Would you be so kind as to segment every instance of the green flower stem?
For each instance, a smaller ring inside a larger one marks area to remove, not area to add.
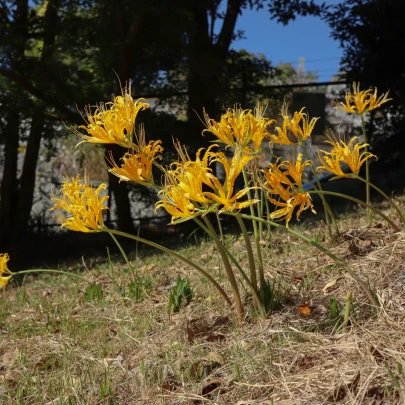
[[[206,216],[203,218],[207,227],[210,232],[210,236],[213,237],[214,241],[217,246],[223,263],[232,289],[235,301],[236,312],[239,317],[243,317],[243,306],[241,301],[239,289],[237,284],[236,279],[231,266],[227,255],[221,242],[218,238],[214,228],[211,223]]]
[[[217,223],[218,223],[218,227],[220,234],[220,240],[221,240],[223,244],[224,242],[224,238],[222,226],[221,221],[219,217],[219,215],[220,214],[216,213]]]
[[[255,199],[259,199],[258,205],[258,209],[257,210],[260,217],[264,217],[264,207],[262,199],[262,190],[255,190]],[[258,223],[260,241],[262,239],[263,235],[263,223]],[[260,194],[260,199],[259,196],[259,192]]]
[[[369,165],[369,159],[366,159],[365,163],[366,171],[366,202],[369,206],[370,204],[370,186]],[[365,153],[369,152],[368,151],[367,140],[367,136],[365,127],[365,123],[363,114],[360,114],[361,117],[362,131],[364,138],[364,142],[366,145],[364,149]],[[367,207],[366,213],[368,222],[370,223],[370,217],[371,211]]]
[[[220,241],[214,229],[214,233],[212,233],[198,218],[194,218],[194,220],[216,243],[219,248],[223,249],[228,256],[234,264],[238,270],[244,280],[247,284],[256,302],[259,312],[262,313],[262,307],[261,302],[256,289],[246,274],[243,270],[238,262],[235,258],[230,252]],[[208,219],[207,217],[207,221],[209,221]],[[220,243],[220,245],[217,244]]]
[[[265,279],[264,274],[262,257],[261,250],[260,241],[260,237],[256,222],[254,220],[253,223],[253,227],[255,240],[255,244],[257,253],[259,273],[260,284],[260,288],[264,288]],[[247,173],[244,167],[242,170],[244,181],[246,187],[249,187],[249,182],[247,177]],[[253,205],[250,205],[250,211],[252,216],[254,217],[255,215],[255,211]],[[250,199],[251,201],[252,197],[250,190],[249,190],[247,194],[249,201]]]
[[[107,228],[105,228],[102,230],[110,233],[128,238],[149,245],[167,253],[176,258],[184,262],[199,272],[211,282],[219,292],[225,300],[228,305],[232,307],[232,302],[228,296],[222,288],[210,274],[194,263],[173,251],[161,245],[155,243],[146,239],[123,232]]]
[[[257,290],[257,278],[256,273],[255,262],[252,248],[250,239],[245,225],[242,218],[241,218],[239,214],[236,214],[235,216],[241,229],[244,239],[248,256],[250,272],[250,280],[254,288]]]
[[[136,282],[137,278],[137,276],[134,270],[132,265],[131,265],[129,260],[122,246],[114,235],[110,232],[109,233],[109,234],[116,244],[125,260],[132,274],[134,282]]]
[[[323,246],[315,241],[296,231],[290,228],[286,228],[286,227],[280,224],[260,218],[245,214],[241,214],[241,217],[247,219],[254,221],[268,223],[277,228],[282,229],[288,232],[310,244],[318,249],[331,258],[339,265],[349,273],[357,282],[366,294],[374,307],[378,308],[379,306],[373,294],[370,290],[365,282],[359,277],[355,271],[351,268],[341,259],[335,255]],[[231,215],[230,213],[224,212],[224,214]]]
[[[324,196],[320,194],[320,197],[322,201],[324,209],[325,217],[327,224],[328,232],[330,239],[333,239],[333,237],[330,223],[331,219],[334,224],[337,237],[339,234],[339,230],[338,228],[336,219],[331,209]],[[322,191],[322,187],[318,176],[316,170],[313,165],[314,164],[311,164],[312,171],[313,173],[319,190]],[[301,150],[302,150],[304,155],[306,159],[310,160],[312,162],[312,160],[302,142],[303,141],[300,141]]]
[[[371,205],[368,206],[364,201],[355,198],[347,195],[335,192],[321,191],[310,191],[307,193],[314,194],[322,194],[334,196],[344,198],[355,202],[370,209],[385,220],[392,226],[395,231],[399,231],[399,229],[397,225],[388,217],[379,210],[374,207]]]
[[[385,193],[379,188],[372,183],[365,179],[357,175],[353,177],[367,184],[367,186],[370,186],[380,193],[390,204],[397,212],[404,225],[405,223],[405,218],[401,211],[395,202]]]
[[[29,270],[25,270],[13,273],[12,271],[11,275],[14,276],[18,275],[23,274],[40,273],[38,272],[47,273],[56,273],[71,276],[85,281],[88,282],[89,280],[76,274],[59,270],[47,269],[31,269]]]
[[[263,195],[265,200],[266,206],[266,210],[267,218],[270,219],[270,205],[268,199],[267,199],[265,194],[263,191]],[[271,237],[271,226],[269,225],[267,225],[267,237],[270,241]]]

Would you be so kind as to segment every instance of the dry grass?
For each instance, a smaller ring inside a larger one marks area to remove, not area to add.
[[[378,316],[370,307],[364,294],[347,274],[343,274],[330,259],[295,239],[278,232],[273,234],[273,243],[263,244],[267,276],[274,281],[279,308],[262,321],[250,307],[244,324],[240,324],[206,281],[179,263],[161,255],[134,259],[133,264],[143,280],[151,279],[151,287],[143,299],[136,301],[130,291],[131,274],[118,258],[87,266],[82,273],[89,281],[80,283],[65,277],[40,276],[27,278],[23,287],[9,287],[0,297],[0,404],[202,404],[401,404],[405,404],[405,333],[405,233],[395,233],[379,222],[367,227],[360,213],[343,216],[339,224],[343,234],[338,242],[330,245],[331,249],[345,259],[364,279],[368,279],[383,306],[383,312]],[[168,294],[178,274],[183,277],[188,275],[195,293],[192,302],[171,318],[167,315]],[[224,274],[216,249],[207,241],[196,246],[184,248],[181,253],[199,262],[224,282]],[[343,304],[348,291],[354,295],[349,328],[345,334],[332,324],[329,314],[331,296]],[[248,267],[241,240],[237,236],[226,239],[243,267]],[[324,239],[325,227],[305,223],[300,229],[318,240]],[[304,303],[311,311],[309,316],[302,315],[298,309]],[[325,285],[336,280],[335,284],[323,292]],[[92,282],[99,287],[90,288]]]

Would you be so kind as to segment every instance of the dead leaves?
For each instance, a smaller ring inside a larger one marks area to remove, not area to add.
[[[307,304],[308,303],[302,303],[304,304],[300,304],[298,308],[301,315],[308,317],[309,316],[313,313],[314,307]]]
[[[349,252],[356,256],[362,256],[366,255],[377,248],[384,246],[388,243],[393,243],[398,239],[398,235],[390,233],[380,222],[375,225],[361,229],[354,228],[342,233],[341,240],[349,242],[348,248]]]
[[[340,277],[338,278],[333,280],[329,282],[322,288],[322,292],[325,294],[327,294],[329,289],[330,289],[335,286],[337,282],[342,278]]]
[[[214,316],[210,318],[200,318],[192,319],[187,321],[186,330],[187,339],[190,344],[193,344],[195,340],[210,342],[220,342],[226,339],[226,334],[224,333],[230,327],[231,321],[229,317],[223,316]]]

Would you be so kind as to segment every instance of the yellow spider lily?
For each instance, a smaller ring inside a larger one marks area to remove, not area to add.
[[[243,149],[252,141],[256,150],[261,150],[261,144],[264,138],[269,136],[267,128],[274,120],[270,120],[264,117],[265,108],[258,103],[253,114],[250,109],[244,110],[238,105],[228,109],[226,113],[221,116],[220,122],[216,122],[214,119],[210,119],[207,113],[203,111],[205,122],[207,127],[203,132],[210,132],[218,138],[223,143],[229,146],[235,147],[239,147]]]
[[[225,172],[225,180],[223,186],[220,182],[211,172],[206,175],[212,180],[215,188],[214,192],[206,192],[205,195],[215,201],[222,206],[220,212],[238,210],[248,207],[258,202],[260,200],[253,199],[242,202],[238,202],[238,200],[247,194],[250,188],[247,187],[234,194],[234,182],[248,162],[256,158],[257,157],[246,152],[249,152],[236,147],[234,154],[231,160],[228,160],[223,152],[211,152],[212,162],[218,162],[223,165]]]
[[[62,198],[51,197],[55,206],[50,210],[60,209],[66,213],[60,215],[58,219],[61,226],[71,230],[88,233],[101,231],[104,226],[102,214],[102,210],[109,209],[103,203],[108,200],[108,196],[99,197],[101,191],[106,189],[106,185],[102,184],[96,189],[87,184],[86,179],[82,181],[79,175],[75,178],[73,178],[69,181],[65,179],[60,190]]]
[[[12,276],[11,272],[8,268],[7,263],[9,260],[9,256],[6,252],[5,254],[0,254],[0,288],[4,289]]]
[[[358,175],[361,167],[366,160],[376,156],[366,151],[360,152],[369,145],[365,143],[355,143],[357,137],[351,138],[348,144],[340,140],[340,141],[334,138],[333,134],[329,134],[327,143],[331,144],[333,147],[330,152],[320,150],[318,154],[318,158],[321,164],[317,169],[318,170],[323,169],[330,172],[338,177],[349,177],[352,175],[344,172],[343,171],[340,164],[342,162],[346,164],[355,175]]]
[[[251,140],[255,151],[260,151],[262,148],[263,139],[271,137],[267,129],[268,126],[276,121],[273,119],[268,119],[264,118],[264,114],[267,107],[260,106],[258,101],[254,111],[254,119],[252,119]]]
[[[306,161],[302,164],[302,154],[299,154],[295,163],[289,161],[285,161],[279,164],[277,162],[270,164],[268,169],[262,170],[265,182],[262,185],[267,192],[267,199],[276,206],[283,207],[270,214],[271,219],[286,219],[286,227],[288,227],[295,207],[299,207],[296,216],[298,220],[303,210],[310,208],[313,213],[317,213],[313,208],[310,194],[302,191],[302,175],[306,166],[310,165],[311,161]],[[271,195],[277,195],[282,201],[272,198]]]
[[[139,111],[148,108],[149,106],[144,99],[139,99],[135,102],[130,94],[130,87],[122,90],[122,95],[115,98],[114,102],[105,103],[99,103],[93,113],[90,106],[85,107],[86,118],[84,118],[87,124],[79,127],[85,130],[88,135],[83,134],[75,128],[70,128],[82,141],[78,145],[85,142],[107,144],[116,144],[129,148],[133,147],[132,140],[136,118]]]
[[[109,169],[111,173],[120,178],[120,181],[132,181],[145,186],[152,185],[154,184],[152,171],[153,161],[160,157],[155,155],[163,151],[160,140],[156,141],[150,141],[147,145],[146,142],[143,127],[141,127],[140,134],[137,140],[137,147],[136,151],[128,152],[121,159],[123,162],[120,168],[114,160],[112,155],[110,152],[110,162],[113,167]]]
[[[298,220],[300,215],[306,209],[310,208],[313,213],[316,214],[309,193],[297,193],[292,197],[288,200],[284,202],[278,201],[272,198],[268,197],[269,201],[273,203],[274,205],[284,207],[270,214],[270,219],[277,219],[286,220],[286,227],[289,228],[289,223],[292,217],[293,212],[296,207],[300,207],[297,212],[296,217]]]
[[[162,199],[156,203],[156,210],[161,207],[165,209],[172,217],[171,223],[175,223],[176,219],[189,219],[202,213],[190,200],[185,194],[181,188],[176,186],[172,184],[168,184],[158,193],[162,195]]]
[[[270,134],[270,138],[274,143],[279,144],[284,144],[288,145],[297,143],[298,142],[302,142],[309,138],[313,130],[316,123],[319,118],[312,118],[310,121],[308,114],[303,112],[305,107],[298,112],[294,112],[293,116],[290,120],[288,113],[287,104],[284,104],[280,114],[283,118],[283,122],[282,127],[275,127],[277,134]],[[288,130],[290,131],[294,138],[293,139],[289,135]]]
[[[205,152],[201,158],[202,148],[197,153],[195,161],[191,161],[185,151],[180,150],[180,162],[176,162],[171,165],[171,169],[166,172],[166,185],[160,193],[163,199],[156,204],[156,209],[163,207],[172,215],[172,223],[177,219],[187,219],[216,209],[217,205],[221,206],[220,212],[246,208],[259,200],[250,200],[241,202],[237,201],[248,193],[249,187],[234,194],[234,182],[246,164],[255,157],[237,148],[233,157],[229,162],[223,152],[213,152],[212,148],[217,145],[212,145]],[[224,167],[226,177],[223,185],[213,173],[209,165],[215,162],[220,162]],[[204,185],[210,191],[204,191]]]
[[[280,166],[281,167],[285,168],[288,173],[292,178],[296,184],[299,188],[302,188],[302,176],[306,167],[312,165],[312,161],[308,160],[302,163],[302,159],[303,155],[300,153],[297,158],[295,164],[288,160],[281,163]]]
[[[368,111],[372,111],[374,109],[379,108],[382,104],[391,100],[393,100],[388,98],[389,92],[383,94],[379,97],[377,97],[377,89],[375,89],[373,94],[371,89],[360,91],[360,83],[353,82],[353,93],[346,92],[345,99],[345,103],[335,101],[335,108],[348,112],[353,114],[362,115]]]

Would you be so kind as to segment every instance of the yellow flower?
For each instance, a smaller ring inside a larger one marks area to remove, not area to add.
[[[280,144],[284,144],[288,145],[293,144],[304,141],[309,138],[313,130],[316,123],[319,118],[312,118],[310,121],[308,114],[303,112],[305,108],[303,108],[298,112],[294,112],[293,116],[290,120],[288,113],[287,104],[284,104],[280,114],[283,118],[283,122],[282,127],[275,127],[277,134],[270,134],[270,139],[275,143]],[[290,131],[293,136],[297,141],[291,139],[288,130]]]
[[[335,108],[348,112],[353,114],[362,115],[367,112],[380,107],[384,103],[389,101],[393,99],[388,99],[389,92],[383,94],[379,97],[377,97],[377,89],[375,89],[373,94],[371,89],[360,91],[360,83],[353,82],[353,93],[346,92],[345,99],[345,103],[335,101]]]
[[[12,276],[12,272],[8,269],[7,263],[9,260],[9,256],[6,252],[5,254],[0,254],[0,288],[5,288],[8,282]]]
[[[267,128],[274,120],[270,120],[264,117],[265,108],[260,106],[258,102],[252,115],[251,109],[243,110],[239,105],[235,105],[234,108],[227,109],[226,113],[222,115],[219,123],[214,120],[209,118],[208,114],[204,110],[204,117],[207,128],[203,132],[210,132],[218,138],[223,143],[229,146],[238,147],[244,149],[252,140],[255,150],[261,150],[261,144],[265,137],[269,136]]]
[[[299,220],[299,217],[303,210],[310,208],[313,213],[316,214],[316,212],[313,207],[312,201],[309,193],[299,192],[293,196],[288,200],[284,202],[278,201],[268,196],[269,201],[273,203],[274,205],[284,207],[270,214],[270,219],[285,219],[287,228],[289,227],[289,223],[292,217],[293,212],[296,207],[300,207],[299,208],[296,215],[297,220]]]
[[[330,172],[338,177],[351,177],[350,174],[343,172],[340,163],[342,162],[346,164],[355,175],[357,176],[363,163],[368,159],[376,156],[366,151],[360,152],[369,145],[365,143],[355,143],[357,137],[351,138],[348,144],[342,141],[337,140],[332,133],[330,133],[326,142],[332,145],[332,150],[329,152],[320,150],[318,154],[318,158],[321,164],[317,169],[318,170],[323,169]]]
[[[299,154],[295,163],[289,161],[285,161],[279,164],[277,162],[270,164],[268,169],[263,170],[265,182],[262,186],[267,192],[267,197],[270,202],[281,208],[270,214],[271,219],[286,219],[286,227],[288,227],[295,208],[299,206],[296,216],[298,220],[303,210],[310,208],[313,213],[317,213],[313,208],[313,206],[310,195],[302,190],[302,175],[306,166],[312,165],[310,161],[306,161],[302,164],[302,154]],[[277,195],[282,201],[272,198],[271,195]]]
[[[66,213],[60,215],[58,220],[61,226],[71,230],[89,233],[101,231],[104,226],[102,214],[102,210],[109,209],[103,203],[108,200],[108,196],[99,197],[101,191],[106,189],[106,185],[102,184],[96,189],[87,184],[86,177],[83,182],[78,174],[77,178],[72,178],[71,181],[64,180],[60,191],[63,198],[57,198],[52,195],[52,200],[54,204],[53,210],[60,209]]]
[[[250,200],[241,202],[237,201],[248,193],[249,187],[234,194],[234,184],[237,177],[247,163],[256,157],[236,148],[233,158],[229,161],[223,152],[213,152],[212,148],[218,145],[210,146],[201,158],[203,149],[198,150],[195,161],[190,160],[188,155],[178,144],[175,148],[179,150],[180,161],[172,164],[171,169],[167,171],[165,186],[161,192],[162,198],[156,205],[156,209],[163,207],[172,215],[172,223],[177,219],[186,219],[212,211],[218,211],[218,206],[222,207],[219,212],[241,209],[257,202],[258,200]],[[215,162],[220,162],[224,167],[226,177],[223,185],[213,173],[209,165]]]
[[[251,140],[253,144],[255,151],[260,151],[262,148],[262,143],[265,138],[271,137],[267,129],[267,127],[276,121],[273,119],[268,119],[264,118],[264,114],[267,107],[260,106],[258,101],[254,111],[254,119],[252,119]]]
[[[152,185],[154,184],[152,171],[153,161],[160,157],[155,155],[163,151],[160,140],[156,141],[150,141],[147,145],[146,142],[143,127],[141,127],[140,133],[137,139],[137,151],[127,152],[121,159],[123,162],[120,168],[115,162],[111,152],[110,153],[110,162],[113,167],[109,169],[111,173],[120,178],[120,181],[132,181],[144,185]]]
[[[193,217],[201,214],[201,212],[190,200],[186,195],[181,188],[173,184],[168,184],[158,193],[162,195],[162,199],[156,203],[156,210],[162,207],[169,213],[172,217],[171,223],[175,223],[176,219],[189,219]]]
[[[139,99],[135,102],[130,94],[131,90],[130,86],[122,90],[122,95],[115,98],[114,102],[105,103],[99,103],[93,113],[90,106],[85,106],[85,111],[87,119],[83,117],[87,124],[79,127],[86,131],[88,135],[83,134],[75,128],[70,129],[83,140],[78,145],[84,142],[108,144],[116,144],[129,148],[133,147],[132,140],[136,118],[139,111],[148,108],[149,106],[144,99]]]
[[[234,194],[234,182],[248,162],[256,158],[254,155],[250,155],[248,150],[242,150],[239,148],[235,148],[234,155],[231,160],[228,160],[223,152],[211,152],[210,154],[213,162],[218,162],[223,165],[225,172],[225,179],[224,184],[221,184],[217,177],[215,177],[211,172],[206,175],[211,179],[214,186],[214,192],[205,192],[205,195],[213,200],[222,206],[220,212],[237,210],[245,208],[258,202],[260,200],[253,199],[242,202],[238,202],[238,200],[247,194],[250,188],[247,187]]]
[[[285,168],[288,173],[292,178],[296,184],[299,188],[302,188],[302,176],[306,167],[312,165],[312,161],[308,160],[302,163],[302,159],[303,155],[300,153],[297,158],[295,164],[288,160],[281,163],[280,166],[281,167]]]

